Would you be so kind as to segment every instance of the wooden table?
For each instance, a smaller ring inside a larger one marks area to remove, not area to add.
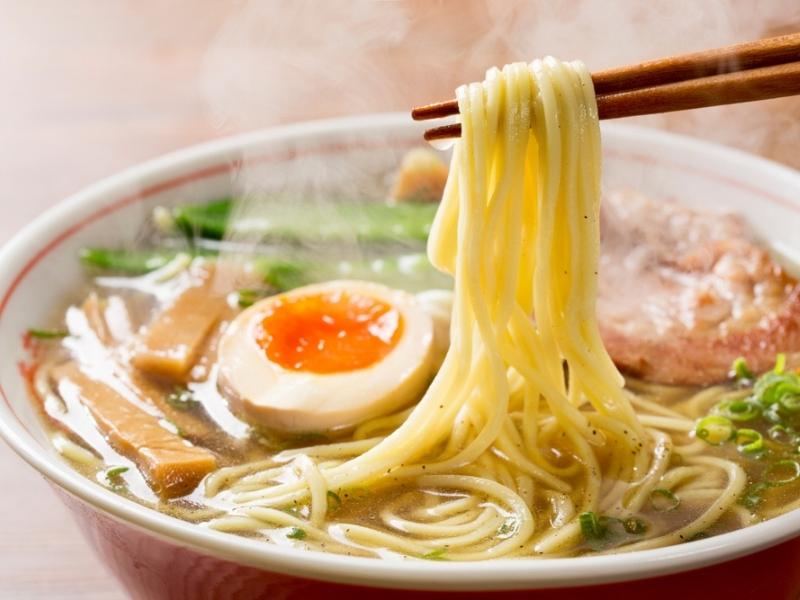
[[[0,221],[0,243],[49,206],[90,182],[158,154],[222,135],[283,121],[357,111],[399,109],[448,96],[459,81],[480,77],[483,66],[515,59],[514,48],[488,44],[471,62],[465,53],[472,29],[486,28],[486,9],[459,3],[460,21],[451,21],[451,7],[413,1],[400,6],[418,17],[417,25],[408,27],[406,42],[388,41],[389,50],[374,53],[371,74],[391,73],[387,87],[373,80],[348,97],[339,81],[308,75],[294,88],[277,88],[268,76],[280,74],[279,63],[259,63],[275,45],[291,46],[291,38],[270,40],[281,28],[268,18],[277,3],[265,3],[254,12],[251,5],[192,0],[166,2],[61,0],[0,1],[0,176],[3,217]],[[0,598],[117,599],[125,595],[97,562],[74,524],[41,478],[0,442],[0,469],[4,483],[0,501]],[[680,117],[655,117],[648,122],[735,144],[800,166],[797,144],[800,103],[796,99],[768,102],[758,107],[737,107]],[[643,47],[631,60],[757,37],[761,31],[742,24],[731,36]],[[580,40],[558,49],[559,38],[549,37],[546,50],[529,45],[531,56],[546,51],[592,57],[589,67],[599,68],[620,60],[618,53],[581,51]],[[460,35],[441,38],[438,54],[423,42],[434,38],[442,23]],[[319,49],[308,55],[320,62],[322,74],[332,63],[329,54]],[[269,34],[261,34],[250,25],[259,19],[273,23]],[[320,2],[319,24],[334,15],[326,15]],[[359,53],[339,55],[343,65]],[[418,60],[420,47],[429,48],[425,60]],[[325,90],[310,99],[306,90]],[[248,43],[238,49],[239,32]],[[789,22],[783,29],[800,29]]]

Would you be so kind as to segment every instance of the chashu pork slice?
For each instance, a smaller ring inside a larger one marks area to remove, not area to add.
[[[777,353],[800,354],[800,285],[757,243],[743,220],[739,216],[695,210],[669,200],[652,200],[634,192],[626,191],[604,195],[601,216],[602,245],[599,278],[598,318],[604,343],[613,360],[625,373],[658,383],[701,385],[724,381],[734,359],[743,355],[752,370],[760,373],[772,367]]]

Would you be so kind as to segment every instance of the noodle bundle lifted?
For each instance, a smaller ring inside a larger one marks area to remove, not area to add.
[[[457,91],[463,132],[455,147],[448,182],[429,237],[428,254],[434,266],[454,276],[455,285],[449,350],[438,373],[419,403],[387,437],[283,454],[302,463],[298,480],[238,495],[238,502],[259,507],[238,509],[238,514],[290,524],[274,509],[310,501],[311,527],[321,527],[326,515],[329,491],[340,497],[363,487],[403,486],[459,498],[403,517],[403,503],[383,509],[383,522],[403,534],[360,526],[336,526],[343,542],[425,556],[435,551],[452,560],[472,560],[503,556],[573,552],[583,541],[580,519],[603,511],[604,519],[635,520],[668,465],[672,446],[665,434],[646,430],[637,418],[621,377],[602,345],[595,316],[599,246],[600,135],[592,83],[584,65],[547,59],[529,65],[520,63],[489,71],[486,81],[464,86]],[[551,519],[540,518],[541,506],[555,506]],[[230,516],[212,524],[218,527],[236,527]],[[732,466],[738,485],[744,484],[741,472]],[[328,534],[314,528],[312,537],[324,539]],[[328,465],[312,459],[318,450]],[[700,520],[689,529],[703,529]]]

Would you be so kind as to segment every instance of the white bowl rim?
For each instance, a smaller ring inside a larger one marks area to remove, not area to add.
[[[477,563],[373,559],[312,552],[277,546],[215,531],[175,519],[121,497],[82,476],[54,456],[47,455],[14,416],[7,403],[0,403],[0,435],[16,453],[53,483],[95,509],[151,535],[226,560],[273,572],[326,581],[391,588],[451,590],[505,590],[581,586],[654,577],[720,563],[774,545],[800,534],[800,509],[740,530],[683,545],[612,555],[541,559],[498,559]],[[44,245],[40,237],[58,223],[70,223],[73,210],[87,204],[102,204],[113,190],[122,189],[144,176],[163,172],[256,143],[294,139],[301,136],[377,130],[408,125],[406,113],[387,113],[298,123],[220,139],[171,153],[107,178],[75,194],[39,216],[0,248],[0,292],[5,292],[17,272],[34,250]],[[617,136],[680,147],[690,143],[726,161],[758,167],[800,188],[800,173],[787,167],[731,148],[684,136],[646,128],[615,124],[609,128]]]

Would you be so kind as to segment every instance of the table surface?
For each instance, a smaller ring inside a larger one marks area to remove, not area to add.
[[[270,18],[277,3],[252,4],[189,0],[166,3],[121,0],[102,2],[88,0],[19,2],[0,0],[0,81],[4,81],[0,107],[0,179],[3,185],[0,243],[53,203],[91,182],[126,167],[174,149],[224,135],[289,120],[372,110],[398,109],[448,96],[459,81],[478,78],[485,64],[500,64],[517,55],[534,56],[546,51],[535,45],[516,47],[486,42],[477,58],[464,52],[471,32],[485,28],[486,13],[479,1],[459,4],[461,21],[451,23],[447,6],[413,0],[380,8],[407,14],[373,15],[374,3],[359,7],[360,31],[372,32],[369,19],[404,23],[408,44],[389,37],[389,50],[372,53],[367,64],[363,53],[338,45],[339,63],[355,66],[339,78],[325,77],[318,58],[329,54],[317,47],[303,54]],[[0,499],[0,598],[73,598],[114,600],[126,596],[95,559],[74,523],[40,477],[0,442],[0,469],[6,484]],[[726,142],[800,167],[800,154],[795,151],[800,119],[800,101],[794,99],[765,102],[758,109],[737,107],[690,113],[683,117],[654,117],[645,122]],[[732,31],[695,38],[691,47],[671,39],[643,46],[633,60],[757,37],[761,34],[800,29],[800,15],[793,12],[794,22],[753,23],[753,18],[730,19]],[[623,62],[623,57],[610,51],[590,54],[573,44],[567,48],[556,34],[542,39],[547,51],[593,57],[592,69]],[[286,50],[317,62],[311,75],[289,87],[275,85],[286,65]],[[368,88],[347,94],[341,82],[366,70],[372,74]],[[312,20],[292,34],[318,41]],[[773,14],[793,3],[777,0],[758,4]],[[392,72],[391,87],[374,80],[380,72]],[[320,23],[331,22],[320,4],[313,15]],[[460,34],[441,37],[437,22]],[[416,61],[418,47],[425,47],[429,61]],[[310,89],[326,102],[308,102]],[[589,35],[582,42],[595,45],[599,38]],[[419,82],[413,86],[396,86],[399,80]],[[431,64],[444,65],[432,75]],[[360,43],[376,43],[366,37]]]

